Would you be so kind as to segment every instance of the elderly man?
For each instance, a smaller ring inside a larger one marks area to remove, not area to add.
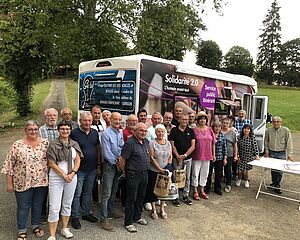
[[[155,126],[161,123],[162,121],[162,117],[160,113],[158,112],[154,112],[152,115],[151,122],[152,120],[152,125],[148,127],[148,132],[146,138],[150,141],[155,139],[156,137],[155,130]],[[166,136],[167,138],[167,133]]]
[[[180,122],[179,126],[172,128],[169,138],[172,148],[174,159],[173,164],[175,169],[186,167],[186,183],[183,192],[183,196],[182,201],[188,205],[192,205],[192,202],[189,197],[190,185],[190,180],[192,161],[192,155],[191,155],[195,148],[195,135],[193,130],[188,125],[188,121],[189,119],[187,114],[181,114],[180,118]],[[174,206],[179,207],[180,205],[179,198],[173,201]]]
[[[96,130],[91,128],[92,121],[92,117],[91,113],[87,112],[83,112],[80,116],[80,127],[75,129],[71,131],[70,137],[79,144],[84,156],[84,158],[77,173],[77,185],[74,196],[72,206],[71,219],[71,223],[72,227],[76,229],[80,229],[81,225],[79,220],[80,210],[80,199],[82,194],[81,206],[83,214],[81,219],[91,222],[96,222],[99,220],[91,214],[91,203],[92,191],[94,182],[96,175],[100,175],[101,161],[101,155],[99,138],[98,134]]]
[[[292,138],[290,130],[286,127],[282,126],[282,119],[278,116],[274,116],[272,119],[272,128],[267,129],[265,137],[264,145],[265,149],[265,157],[269,157],[274,158],[286,160],[293,160],[293,149]],[[272,182],[270,186],[272,187],[276,193],[281,194],[280,185],[282,177],[283,172],[276,170],[272,170],[271,173],[272,178]]]
[[[121,154],[121,150],[124,144],[122,131],[119,129],[121,122],[121,114],[117,112],[113,112],[111,115],[111,126],[107,128],[104,132],[102,136],[102,140],[103,156],[104,161],[103,166],[103,190],[101,202],[100,221],[100,226],[104,229],[109,231],[113,231],[113,226],[108,219],[109,216],[115,218],[122,218],[123,214],[118,213],[114,208],[115,199],[118,188],[118,179],[120,175],[117,166],[118,159]]]
[[[61,116],[62,120],[65,120],[66,122],[71,124],[73,130],[74,129],[79,127],[78,123],[72,120],[72,110],[70,108],[66,107],[62,109],[61,112]]]
[[[248,124],[252,125],[252,121],[250,119],[246,119],[246,116],[247,114],[245,110],[241,110],[238,112],[238,116],[235,122],[234,123],[234,127],[237,129],[238,133],[238,137],[241,134],[243,126],[246,124]]]
[[[119,159],[119,166],[126,175],[127,196],[125,206],[125,219],[124,224],[127,231],[132,232],[136,232],[137,230],[133,224],[133,222],[143,225],[147,225],[147,221],[145,219],[141,218],[144,198],[145,196],[148,179],[148,170],[150,166],[150,147],[149,142],[146,138],[147,130],[147,125],[144,123],[137,123],[136,128],[132,137],[125,143],[121,153],[121,157]]]
[[[163,117],[163,125],[165,126],[167,133],[167,135],[169,135],[172,128],[176,126],[174,125],[172,125],[173,115],[173,113],[171,112],[165,112],[165,113]]]
[[[188,112],[189,119],[188,124],[190,128],[192,128],[196,127],[195,114],[195,112]]]
[[[123,128],[123,137],[125,143],[134,133],[135,128],[138,121],[138,119],[135,114],[130,114],[127,119],[126,122],[126,126],[124,130]]]
[[[45,124],[39,128],[39,131],[41,138],[45,138],[49,140],[50,141],[53,139],[58,138],[59,134],[57,127],[58,113],[56,109],[54,108],[49,108],[45,110],[44,113]],[[47,204],[48,192],[47,192],[44,199],[43,204],[42,212],[41,223],[46,224],[47,222]]]

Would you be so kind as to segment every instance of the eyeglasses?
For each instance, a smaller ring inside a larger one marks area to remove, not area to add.
[[[30,132],[36,132],[40,130],[38,128],[30,129],[27,128],[26,130]]]
[[[68,115],[69,116],[73,114],[71,113],[65,113],[62,115]]]

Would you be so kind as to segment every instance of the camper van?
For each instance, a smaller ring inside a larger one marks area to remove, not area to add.
[[[179,105],[183,107],[184,112],[204,110],[210,114],[221,115],[236,115],[240,109],[246,110],[248,117],[252,120],[254,132],[261,152],[263,151],[263,143],[266,126],[268,97],[264,96],[258,96],[257,82],[253,79],[249,77],[241,75],[237,75],[206,68],[196,65],[187,64],[179,61],[163,59],[145,55],[133,55],[82,62],[79,66],[79,81],[78,114],[82,111],[88,111],[95,105],[99,105],[103,110],[116,111],[121,113],[124,121],[129,114],[136,114],[139,109],[146,109],[149,114],[158,111],[163,114],[167,111],[173,112],[175,106]]]

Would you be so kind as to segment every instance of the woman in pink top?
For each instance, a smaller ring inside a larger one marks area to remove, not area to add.
[[[215,145],[216,141],[213,132],[211,128],[207,126],[208,118],[207,114],[202,111],[197,114],[196,119],[198,125],[193,129],[195,133],[196,140],[195,149],[193,153],[192,160],[192,181],[191,185],[193,186],[194,190],[194,200],[200,200],[199,194],[202,198],[208,199],[208,196],[204,193],[204,188],[206,185],[209,169],[210,161],[215,160]],[[199,193],[198,195],[198,189]],[[200,180],[199,178],[200,175]],[[198,188],[199,185],[199,189]]]

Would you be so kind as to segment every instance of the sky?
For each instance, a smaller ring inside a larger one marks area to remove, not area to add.
[[[263,27],[262,23],[268,11],[271,7],[273,0],[227,0],[227,5],[222,8],[223,16],[219,16],[215,11],[210,10],[209,4],[206,9],[206,14],[202,15],[202,19],[206,25],[208,31],[201,32],[200,37],[204,40],[213,40],[220,46],[224,56],[232,46],[237,45],[241,46],[249,50],[253,58],[255,59],[258,52],[259,40],[258,36],[263,32],[259,30]],[[300,7],[300,1],[296,0],[277,0],[279,7],[281,7],[279,12],[281,20],[281,39],[282,43],[300,37],[300,15],[299,11]],[[195,53],[189,53],[186,54],[185,62],[194,63],[195,61]]]

